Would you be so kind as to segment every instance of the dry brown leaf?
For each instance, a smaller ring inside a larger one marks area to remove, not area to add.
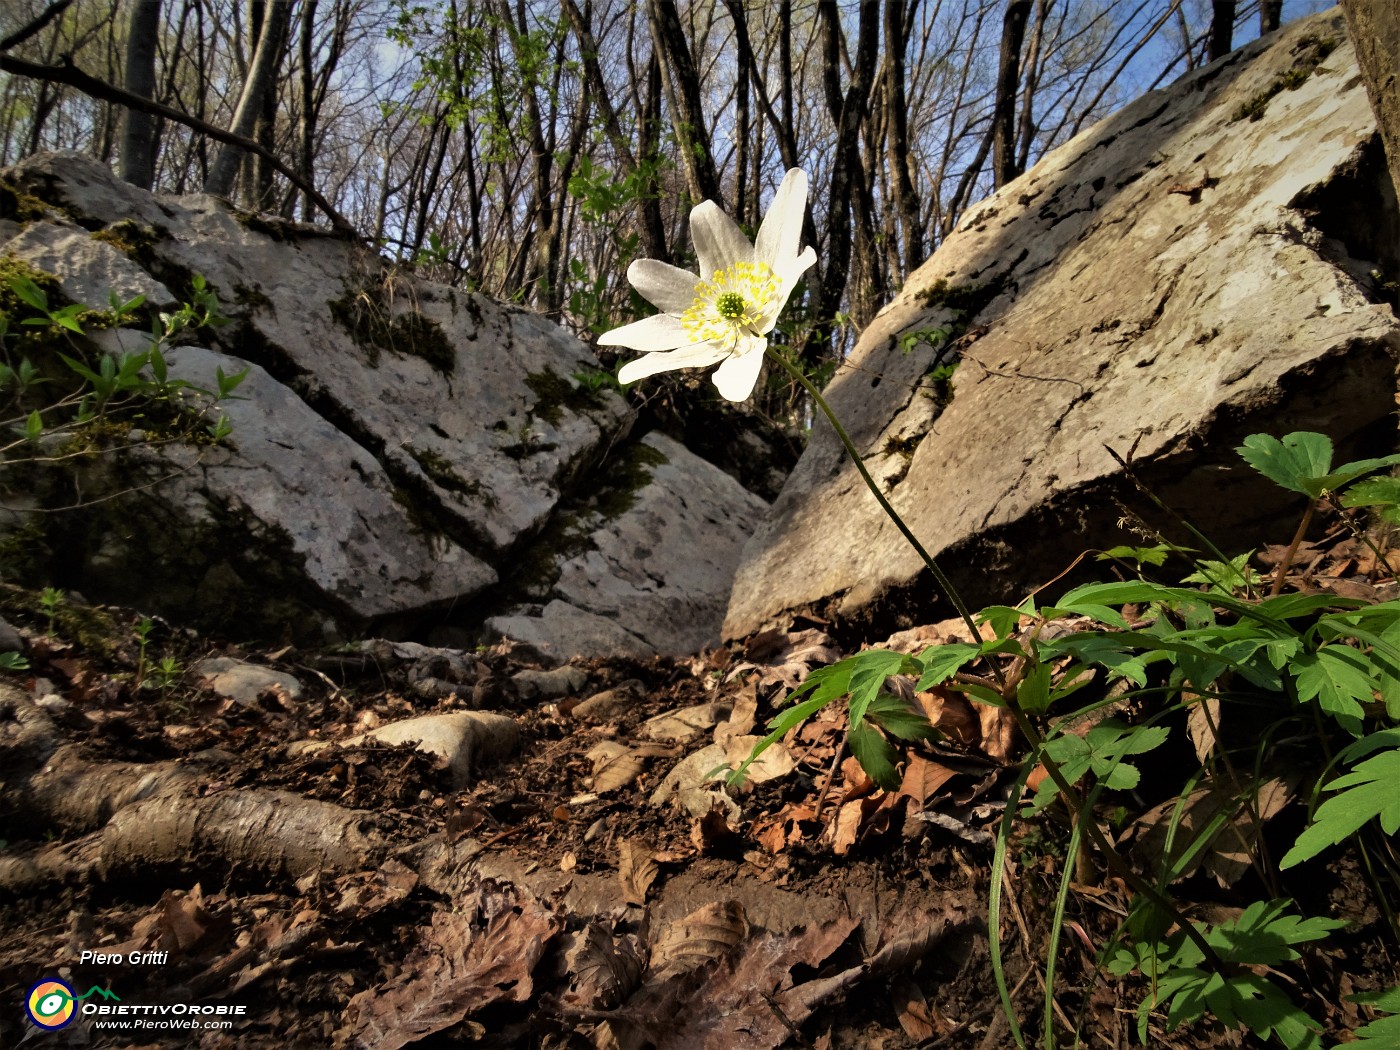
[[[641,906],[645,904],[648,889],[658,876],[659,868],[650,846],[637,840],[623,839],[619,845],[619,876],[623,889],[623,898],[626,903]]]
[[[915,693],[915,701],[932,724],[951,739],[959,743],[970,746],[977,744],[982,735],[981,721],[964,694],[955,690],[936,688],[927,692]]]
[[[847,756],[842,762],[840,767],[844,788],[842,796],[846,800],[868,794],[876,789],[875,784],[854,756]]]
[[[910,798],[916,805],[921,807],[937,794],[947,782],[959,772],[940,763],[916,754],[909,758],[898,794]]]
[[[1199,701],[1190,707],[1187,718],[1187,730],[1199,762],[1204,766],[1218,745],[1216,730],[1220,727],[1221,707],[1219,699],[1215,697],[1196,697],[1188,693],[1183,693],[1183,699],[1189,701],[1193,699]]]
[[[949,930],[950,920],[961,924],[961,916],[935,915],[919,912],[913,912],[902,915],[899,922],[891,925],[903,932],[885,944],[869,960],[869,968],[872,975],[891,973],[911,968],[927,956],[943,939]]]
[[[733,694],[731,698],[733,706],[728,722],[728,729],[736,736],[751,734],[757,721],[758,699],[758,691],[756,683],[750,683]]]
[[[709,854],[737,852],[745,846],[744,841],[734,829],[730,827],[725,812],[718,808],[714,808],[692,824],[690,840],[699,852]]]
[[[497,1001],[528,1002],[533,994],[532,971],[562,924],[559,918],[535,899],[508,885],[482,882],[473,908],[434,911],[430,926],[420,930],[420,944],[406,957],[397,977],[353,997],[345,1009],[354,1047],[394,1050],[463,1022],[468,1016]]]
[[[909,1038],[919,1042],[930,1039],[940,1032],[933,1020],[927,1001],[915,982],[906,975],[902,975],[891,983],[891,998],[899,1024]]]
[[[570,991],[566,997],[587,1009],[610,1009],[621,1003],[638,987],[646,962],[637,938],[631,935],[614,939],[599,922],[590,922],[564,954],[565,968],[573,978]]]
[[[796,767],[792,754],[783,742],[779,741],[772,744],[745,770],[744,778],[747,783],[757,784],[789,775]],[[726,737],[717,732],[716,739],[726,750],[726,760],[731,768],[736,768],[748,758],[757,744],[763,738],[756,736],[734,736]],[[722,732],[728,726],[719,726]]]
[[[828,636],[814,628],[792,633],[769,631],[762,632],[751,640],[746,650],[745,659],[733,667],[727,676],[730,680],[747,671],[757,671],[751,680],[758,687],[781,685],[788,689],[796,688],[807,676],[812,668],[829,664],[840,659],[841,653]]]
[[[790,1042],[795,1028],[805,1022],[817,1005],[855,984],[866,972],[862,964],[842,970],[839,977],[794,984],[793,970],[824,970],[858,925],[856,918],[838,918],[786,935],[763,932],[739,945],[717,966],[659,980],[651,979],[611,1018],[619,1042],[607,1045],[631,1048],[652,1045],[659,1050],[770,1050]]]
[[[1015,722],[1009,711],[1002,707],[998,707],[974,701],[973,705],[979,719],[981,730],[981,750],[991,758],[999,762],[1006,762],[1010,757],[1013,749],[1015,737]]]
[[[1293,797],[1295,785],[1283,779],[1272,779],[1256,787],[1255,804],[1260,818],[1257,823],[1247,807],[1240,807],[1235,800],[1237,793],[1209,783],[1187,796],[1174,832],[1172,827],[1179,801],[1173,797],[1147,811],[1135,821],[1129,833],[1134,839],[1133,849],[1146,858],[1155,867],[1175,860],[1194,847],[1196,836],[1211,824],[1222,810],[1227,809],[1234,813],[1212,833],[1208,842],[1181,869],[1177,879],[1188,877],[1203,866],[1224,888],[1233,885],[1251,866],[1262,825],[1279,812]],[[1165,854],[1169,836],[1172,842],[1170,855]]]
[[[625,750],[619,755],[613,755],[596,766],[594,772],[594,791],[600,795],[606,795],[610,791],[616,791],[629,785],[647,769],[647,759],[633,750]]]
[[[683,973],[726,956],[747,936],[749,928],[743,905],[736,900],[709,903],[667,927],[658,940],[654,950],[654,970],[657,975]]]
[[[731,717],[732,705],[728,702],[716,701],[689,706],[672,711],[668,711],[649,719],[637,731],[642,738],[656,741],[677,742],[691,740]]]
[[[843,804],[838,811],[837,817],[832,827],[832,848],[836,855],[843,856],[850,850],[857,840],[864,818],[863,800],[857,799]]]

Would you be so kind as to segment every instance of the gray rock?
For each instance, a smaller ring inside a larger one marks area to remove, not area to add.
[[[1390,451],[1399,326],[1371,273],[1397,271],[1400,219],[1340,11],[1298,22],[1137,101],[1048,155],[1035,168],[975,208],[866,331],[826,394],[891,501],[972,603],[1019,600],[1088,548],[1132,542],[1116,525],[1122,497],[1166,530],[1173,527],[1138,499],[1104,446],[1134,457],[1137,475],[1232,553],[1259,542],[1259,528],[1297,519],[1297,500],[1245,468],[1232,449],[1252,432],[1324,431],[1339,442],[1339,455],[1376,453],[1359,440],[1370,427],[1382,451]],[[935,595],[922,563],[880,511],[827,426],[818,422],[812,442],[742,558],[724,625],[725,637],[742,637],[800,607],[892,628],[920,621]],[[920,335],[952,320],[966,328],[949,404],[941,408],[934,351]],[[1302,86],[1277,92],[1281,78],[1296,68],[1313,68]],[[1319,66],[1315,40],[1340,44]],[[949,309],[950,292],[972,306],[968,317]],[[1263,100],[1260,120],[1234,119]]]
[[[299,741],[288,747],[291,754],[319,751],[333,746],[352,747],[375,743],[393,746],[412,743],[418,750],[435,756],[451,775],[454,788],[460,789],[471,785],[473,768],[484,764],[501,761],[511,755],[519,743],[519,728],[513,719],[502,715],[473,711],[428,715],[391,723],[335,743],[324,741]]]
[[[661,433],[650,433],[641,441],[643,480],[615,516],[590,519],[581,552],[563,559],[550,592],[553,599],[538,616],[522,611],[487,621],[490,630],[559,655],[686,655],[718,642],[723,613],[738,556],[767,504],[728,475]]]
[[[643,686],[639,680],[630,679],[613,688],[599,692],[577,703],[569,713],[576,720],[602,722],[618,716],[635,707],[643,695]]]
[[[489,618],[485,627],[493,634],[525,645],[547,660],[562,661],[577,656],[618,656],[643,659],[656,655],[652,647],[611,620],[556,599],[548,603],[537,613],[521,612]]]
[[[18,652],[22,653],[27,649],[24,640],[18,629],[2,618],[0,618],[0,652]]]
[[[176,445],[133,453],[124,461],[147,484],[161,479],[147,502],[127,503],[112,528],[88,530],[102,546],[71,553],[93,570],[123,570],[82,582],[103,600],[130,600],[130,579],[139,574],[142,593],[174,591],[139,605],[171,612],[197,608],[201,625],[306,634],[363,627],[365,620],[437,612],[498,582],[490,563],[518,558],[565,493],[629,428],[634,413],[615,391],[588,392],[574,374],[598,368],[588,346],[540,316],[400,273],[358,243],[315,227],[247,215],[210,196],[156,197],[123,184],[105,165],[78,153],[36,155],[3,172],[5,180],[57,207],[52,220],[5,228],[5,250],[58,273],[73,296],[105,303],[107,283],[124,295],[139,290],[168,302],[171,293],[118,249],[81,231],[71,221],[139,238],[143,263],[179,292],[194,274],[204,275],[234,323],[206,334],[239,360],[184,352],[194,382],[209,387],[214,363],[237,372],[245,359],[258,367],[227,410],[237,435],[228,447],[198,450]],[[0,508],[0,532],[37,521],[38,496],[25,495]],[[220,601],[270,584],[276,597],[257,610]],[[144,349],[131,334],[101,334],[106,349]]]
[[[190,669],[203,678],[207,687],[218,695],[245,705],[255,705],[259,696],[270,689],[279,689],[285,692],[287,699],[294,701],[302,695],[302,684],[294,676],[266,667],[226,657],[200,659]]]
[[[728,719],[733,709],[733,703],[709,702],[664,712],[647,720],[639,728],[639,735],[645,739],[670,742],[690,740],[711,729],[721,722]]]
[[[63,293],[73,302],[97,309],[108,309],[110,294],[115,292],[121,304],[143,295],[150,306],[166,309],[176,305],[176,298],[165,285],[154,279],[112,244],[94,237],[77,225],[36,222],[0,244],[0,253],[20,257],[37,269],[55,276]]]
[[[86,570],[115,599],[208,620],[212,609],[247,609],[264,589],[284,593],[284,619],[295,617],[293,601],[329,607],[349,619],[360,622],[445,602],[495,583],[494,570],[466,550],[446,539],[431,540],[413,528],[396,499],[395,486],[375,458],[258,366],[248,366],[251,372],[238,390],[241,399],[222,402],[217,408],[231,418],[234,436],[230,447],[138,446],[124,456],[100,459],[90,467],[89,495],[117,495],[93,509],[113,522],[101,544],[86,552]],[[193,346],[169,352],[170,375],[204,385],[219,367],[230,374],[245,367],[244,362]],[[151,588],[151,565],[167,570],[157,595]]]
[[[513,675],[511,680],[515,683],[522,699],[555,699],[576,695],[586,687],[588,680],[588,673],[582,668],[567,665],[549,670],[523,670]]]
[[[167,268],[204,275],[237,323],[224,330],[228,346],[278,375],[294,376],[297,393],[379,456],[390,473],[481,546],[480,554],[506,550],[548,518],[566,485],[594,458],[597,449],[626,432],[633,413],[614,391],[585,392],[573,374],[599,367],[585,344],[538,315],[395,271],[367,250],[322,228],[247,215],[211,196],[155,197],[134,193],[101,164],[78,153],[52,153],[27,158],[5,174],[11,181],[45,199],[56,199],[91,223],[132,219],[159,232],[152,249]]]

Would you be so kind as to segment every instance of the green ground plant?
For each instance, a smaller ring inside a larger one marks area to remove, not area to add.
[[[11,276],[7,286],[15,301],[27,308],[28,316],[0,314],[0,464],[10,466],[23,462],[50,462],[68,455],[90,453],[137,429],[145,440],[180,440],[201,443],[221,441],[232,432],[227,416],[213,413],[214,405],[232,396],[248,370],[229,376],[217,367],[213,391],[170,376],[165,351],[187,333],[225,323],[216,298],[201,276],[193,277],[192,299],[175,311],[155,314],[146,348],[115,354],[100,352],[87,337],[92,328],[121,326],[133,320],[145,305],[141,295],[122,303],[112,296],[109,311],[97,311],[81,304],[54,304],[49,293],[28,275]],[[56,435],[70,439],[64,444],[44,443]]]
[[[1400,825],[1400,601],[1369,602],[1326,594],[1281,593],[1286,572],[1317,509],[1368,506],[1393,516],[1397,487],[1375,474],[1400,462],[1400,455],[1332,466],[1332,444],[1323,434],[1297,433],[1281,438],[1254,434],[1238,451],[1250,467],[1308,500],[1299,532],[1280,563],[1268,595],[1245,555],[1202,560],[1171,544],[1103,552],[1138,578],[1077,586],[1051,605],[993,606],[973,616],[958,603],[974,640],[929,647],[915,656],[872,648],[813,672],[791,695],[735,778],[764,750],[829,703],[846,704],[849,749],[877,786],[898,788],[903,751],[914,741],[939,735],[920,709],[890,688],[890,676],[909,675],[916,690],[949,689],[1009,711],[1027,749],[997,836],[988,927],[999,929],[1002,873],[1016,826],[1060,813],[1072,829],[1044,966],[1043,1046],[1051,1048],[1079,1032],[1057,1032],[1052,1010],[1060,932],[1071,885],[1116,875],[1133,891],[1131,912],[1099,956],[1103,973],[1144,981],[1136,1034],[1147,1045],[1155,1019],[1168,1030],[1207,1019],[1295,1050],[1322,1048],[1321,1024],[1295,1001],[1285,969],[1300,959],[1299,945],[1322,945],[1346,922],[1302,914],[1280,889],[1290,868],[1343,848],[1360,856],[1395,943],[1400,946],[1395,859],[1390,840]],[[1270,897],[1248,902],[1239,917],[1211,924],[1187,918],[1169,888],[1207,852],[1234,836],[1262,850],[1262,794],[1285,773],[1301,783],[1309,814],[1302,831],[1276,866],[1256,852],[1255,865]],[[1140,786],[1142,759],[1162,747],[1199,715],[1208,727],[1209,752],[1197,769],[1183,771],[1156,870],[1138,870],[1102,832],[1095,804]],[[992,957],[1000,994],[1016,1043],[1026,1046],[994,934]],[[1384,1017],[1351,1033],[1357,1042],[1393,1047],[1400,1018]],[[1175,555],[1190,558],[1195,569],[1176,584],[1148,578]],[[1187,821],[1188,810],[1204,791],[1217,802],[1210,820]],[[1400,989],[1367,999],[1378,1012],[1397,1013]],[[1047,775],[1019,807],[1025,783],[1037,767]]]

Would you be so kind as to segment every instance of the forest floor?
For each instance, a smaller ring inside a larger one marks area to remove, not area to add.
[[[807,621],[684,661],[592,661],[548,673],[528,652],[506,646],[460,655],[377,642],[329,652],[240,650],[156,622],[147,647],[177,660],[137,689],[137,613],[74,607],[53,622],[17,591],[4,592],[0,613],[23,632],[30,667],[0,677],[0,941],[0,1045],[236,1047],[979,1047],[1013,1046],[989,958],[986,918],[995,826],[1006,804],[1020,747],[998,711],[920,695],[946,737],[910,756],[900,792],[879,791],[844,752],[844,713],[830,709],[768,754],[749,789],[728,796],[706,775],[747,753],[777,702],[810,669],[840,656],[824,624]],[[1079,1029],[1087,1047],[1133,1046],[1144,982],[1095,976],[1095,959],[1128,910],[1123,883],[1101,875],[1070,890],[1052,996],[1042,978],[1067,833],[1062,824],[1043,819],[1016,832],[1006,866],[1000,940],[1016,1012],[1034,1041],[1048,1002],[1061,1034]],[[1346,994],[1396,983],[1381,916],[1353,858],[1343,854],[1298,894],[1304,912],[1352,919],[1351,929],[1282,977],[1332,1034],[1365,1022]],[[292,741],[343,739],[407,717],[473,710],[509,716],[519,740],[479,738],[473,774],[404,744],[297,750]],[[296,678],[301,694],[274,683],[241,700],[221,697],[191,665],[208,655],[233,658]],[[1173,888],[1190,914],[1218,921],[1261,893],[1248,871],[1226,888],[1203,871]],[[57,976],[82,998],[73,1023],[55,1033],[26,1032],[25,991]],[[103,1030],[102,1020],[184,1018],[178,1004],[243,1007],[226,1030]],[[1154,1015],[1148,1045],[1181,1048],[1258,1045],[1217,1025],[1168,1031]],[[951,633],[935,625],[890,640],[914,651]],[[1137,797],[1139,813],[1154,800],[1149,767]]]

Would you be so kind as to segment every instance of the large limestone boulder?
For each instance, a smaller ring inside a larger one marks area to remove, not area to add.
[[[576,377],[598,366],[587,346],[542,317],[403,273],[357,242],[313,227],[273,222],[239,212],[217,198],[153,196],[123,184],[104,166],[78,153],[37,155],[0,174],[8,199],[24,205],[0,219],[0,264],[39,273],[65,299],[105,308],[109,289],[125,299],[140,293],[162,310],[190,297],[195,274],[205,278],[233,323],[197,334],[209,349],[186,347],[171,355],[172,374],[211,388],[216,366],[231,374],[251,365],[249,378],[224,408],[235,426],[231,441],[220,447],[133,439],[127,451],[0,477],[0,534],[19,535],[32,560],[49,559],[48,575],[96,600],[119,600],[238,633],[278,631],[318,635],[323,626],[359,628],[388,619],[419,630],[455,609],[484,609],[496,602],[501,567],[521,559],[565,496],[606,453],[624,442],[634,414],[615,391],[591,391]],[[94,341],[110,352],[143,339],[134,331],[99,332]],[[44,512],[76,502],[85,509],[64,515]]]
[[[1341,13],[1304,19],[1139,100],[1055,151],[974,210],[865,332],[827,394],[894,504],[971,601],[1016,600],[1057,575],[1081,550],[1131,541],[1117,526],[1122,497],[1168,534],[1188,539],[1125,484],[1108,449],[1133,456],[1139,476],[1227,548],[1241,549],[1295,500],[1252,475],[1231,450],[1251,431],[1323,430],[1349,450],[1393,447],[1394,364],[1400,333],[1391,305],[1400,241],[1396,204]],[[793,609],[808,608],[879,627],[927,613],[935,595],[918,559],[880,512],[828,428],[819,423],[811,445],[744,554],[726,617],[725,635],[740,637]],[[938,355],[920,333],[957,321],[961,361],[949,386],[937,370]]]
[[[57,207],[53,223],[123,247],[173,291],[199,273],[212,287],[235,324],[217,333],[222,350],[261,366],[377,457],[399,482],[425,504],[436,524],[456,541],[487,551],[506,551],[547,519],[560,495],[605,441],[624,431],[632,416],[620,397],[607,390],[589,394],[573,376],[598,365],[586,346],[540,316],[416,278],[385,263],[365,246],[315,226],[274,221],[240,212],[212,195],[153,196],[122,183],[108,168],[83,154],[64,152],[31,156],[1,175],[0,179]],[[59,259],[48,249],[39,268],[55,274],[72,298],[94,282],[86,261]],[[24,258],[34,234],[26,230],[0,250]]]

